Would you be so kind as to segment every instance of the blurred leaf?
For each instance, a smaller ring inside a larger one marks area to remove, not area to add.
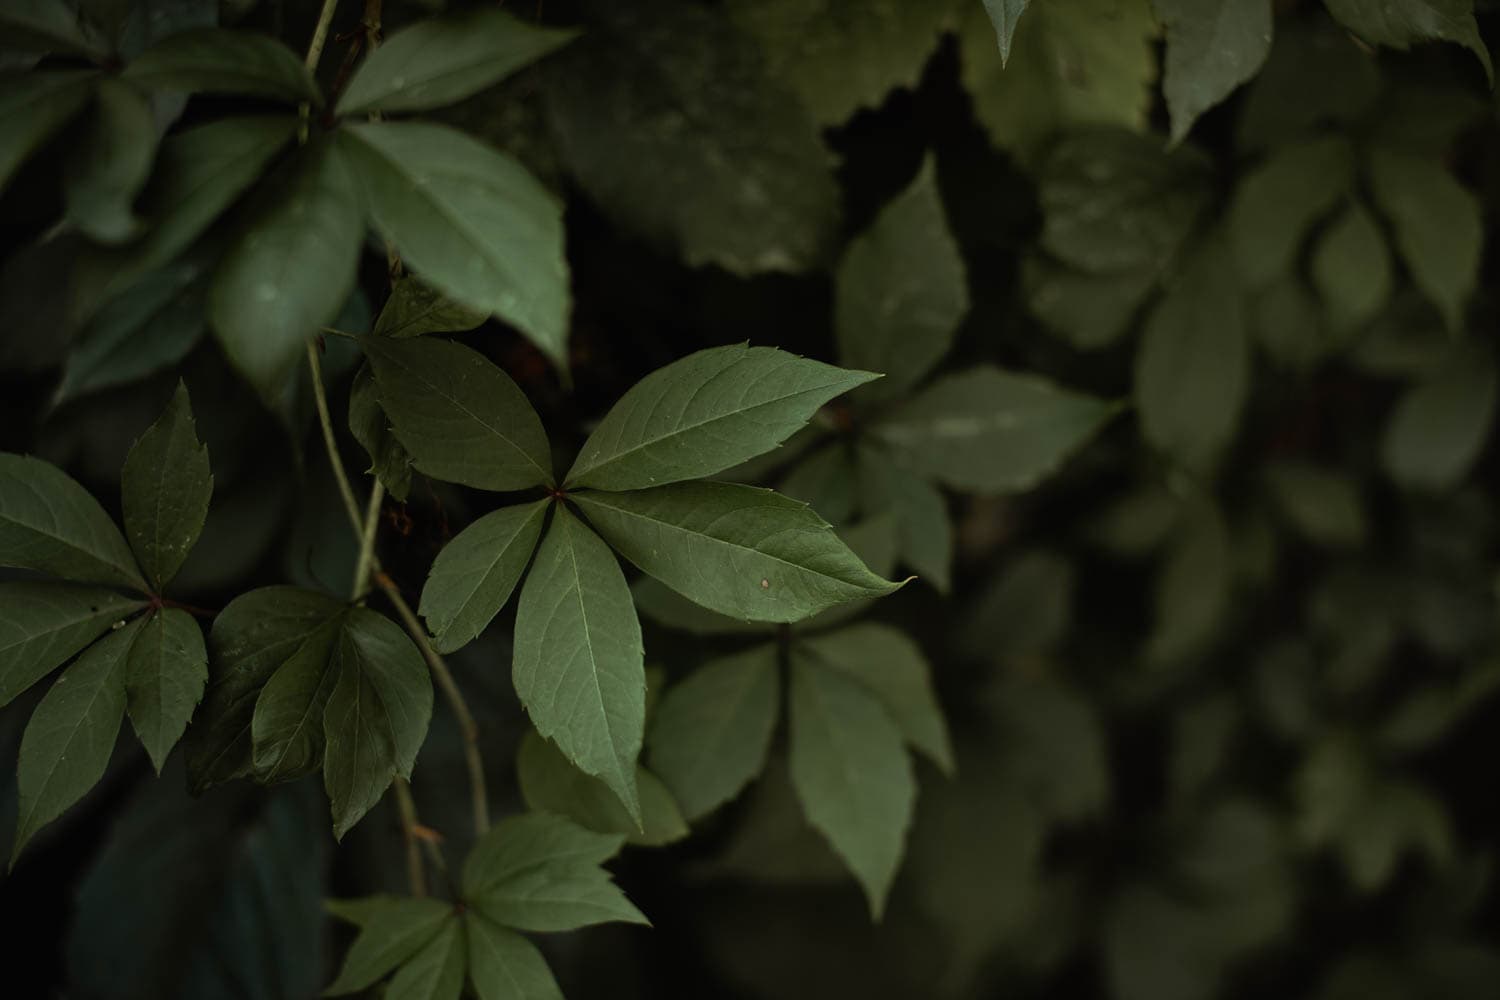
[[[1389,46],[1404,50],[1413,43],[1440,40],[1461,44],[1475,54],[1493,83],[1493,69],[1488,51],[1480,35],[1473,13],[1474,0],[1325,0],[1328,10],[1358,37],[1371,44]]]
[[[1260,74],[1248,85],[1237,129],[1237,140],[1248,149],[1268,149],[1311,134],[1319,125],[1345,123],[1356,120],[1373,105],[1380,93],[1380,77],[1376,59],[1368,50],[1326,18],[1281,18],[1277,22],[1275,42]]]
[[[669,688],[647,734],[646,742],[651,764],[676,797],[687,820],[697,820],[733,798],[764,769],[780,707],[779,652],[775,645],[761,644],[734,655],[717,658],[697,667],[688,677]]]
[[[89,37],[77,12],[62,0],[10,0],[0,17],[0,31],[4,49],[40,53],[60,52],[94,58],[102,57],[105,53],[98,40]]]
[[[1357,547],[1365,541],[1367,524],[1357,485],[1340,473],[1310,462],[1281,461],[1267,465],[1264,474],[1272,495],[1289,523],[1309,540],[1317,544],[1339,547]]]
[[[954,545],[953,530],[946,503],[941,493],[924,479],[901,468],[887,459],[882,449],[861,447],[857,454],[856,468],[862,503],[868,509],[878,513],[889,512],[895,523],[899,561],[911,569],[940,592],[946,594],[951,586],[951,566]]]
[[[777,493],[806,504],[835,527],[848,521],[860,505],[861,484],[857,482],[855,463],[850,449],[840,442],[810,454],[793,466],[779,484]]]
[[[553,363],[566,368],[566,343],[571,305],[560,203],[515,160],[445,126],[422,122],[349,125],[339,131],[339,147],[344,150],[372,223],[421,279],[459,304],[494,315],[520,329]]]
[[[81,138],[69,148],[62,172],[67,219],[92,239],[106,243],[120,243],[138,234],[142,225],[132,207],[149,175],[156,152],[157,126],[147,99],[133,88],[117,80],[105,78],[99,82],[91,115],[87,118]]]
[[[472,10],[418,22],[393,34],[367,56],[341,94],[335,111],[342,116],[374,111],[395,112],[423,110],[453,103],[490,86],[569,42],[577,33],[536,27],[500,10]]]
[[[1476,286],[1483,239],[1480,205],[1473,195],[1457,183],[1441,164],[1419,156],[1377,149],[1369,157],[1370,181],[1376,202],[1393,225],[1397,247],[1419,289],[1440,309],[1451,332],[1463,330],[1465,307]]]
[[[1393,278],[1393,260],[1384,236],[1374,218],[1363,206],[1356,202],[1347,207],[1334,224],[1318,241],[1312,262],[1313,279],[1324,301],[1331,325],[1337,330],[1355,329],[1363,326],[1384,308],[1392,292]]]
[[[641,634],[629,589],[613,552],[592,530],[560,504],[537,552],[520,594],[514,638],[513,683],[539,734],[552,740],[575,765],[604,781],[638,823],[643,815],[635,781],[636,760],[643,740],[645,683]]]
[[[244,225],[215,272],[208,300],[210,323],[231,363],[269,404],[281,397],[292,374],[302,362],[307,339],[335,318],[354,286],[356,267],[362,244],[363,224],[350,167],[339,146],[326,140],[300,149],[296,160],[247,207]]]
[[[639,825],[604,782],[579,770],[552,744],[533,731],[524,737],[517,755],[518,778],[522,796],[529,808],[566,817],[595,832],[626,835],[627,842],[644,846],[664,846],[686,837],[689,832],[686,820],[671,792],[655,774],[637,763],[634,780],[640,797],[641,816]]]
[[[1256,74],[1266,59],[1272,43],[1272,0],[1151,0],[1156,13],[1166,28],[1166,54],[1163,87],[1171,119],[1172,142],[1181,142],[1196,119]]]
[[[1135,392],[1145,439],[1176,461],[1196,471],[1208,471],[1234,438],[1249,389],[1250,363],[1245,311],[1237,276],[1226,250],[1217,244],[1199,249],[1149,318],[1135,362]]]
[[[902,733],[875,694],[851,677],[798,656],[794,648],[790,704],[790,758],[793,784],[807,820],[827,838],[863,887],[872,916],[879,921],[901,857],[917,794],[911,764],[902,743]]]
[[[1272,280],[1267,286],[1256,293],[1251,310],[1258,344],[1275,363],[1294,372],[1305,372],[1314,368],[1343,346],[1325,322],[1325,308],[1300,276],[1288,273]]]
[[[632,585],[633,597],[640,612],[647,618],[664,627],[697,635],[750,634],[763,634],[772,627],[765,623],[735,619],[708,609],[692,601],[653,577],[643,576]]]
[[[1061,335],[1078,350],[1094,350],[1106,347],[1117,341],[1132,325],[1139,308],[1156,285],[1156,270],[1148,267],[1103,274],[1092,274],[1067,268],[1041,256],[1032,256],[1022,262],[1028,309],[1050,330]]]
[[[993,758],[989,763],[976,754],[967,763],[961,754],[959,765],[978,770],[988,765],[1005,778],[1008,785],[1026,797],[1040,818],[1053,823],[1078,823],[1103,814],[1111,799],[1110,757],[1106,731],[1097,709],[1078,691],[1054,677],[1007,674],[998,678],[984,694],[983,704],[994,721],[998,744],[985,756]]]
[[[1192,508],[1181,528],[1156,582],[1154,626],[1144,655],[1154,666],[1174,665],[1201,652],[1213,639],[1229,606],[1231,584],[1230,539],[1222,514],[1210,504],[1204,503]]]
[[[1117,405],[1062,388],[1039,376],[983,366],[942,378],[880,419],[871,432],[894,451],[898,462],[918,474],[932,477],[956,489],[992,493],[1019,492],[1033,488],[1078,450],[1117,412]]]
[[[1071,622],[1075,582],[1071,564],[1055,551],[1034,550],[1011,555],[971,599],[965,625],[957,634],[958,646],[967,656],[993,663],[1047,654],[1063,639]]]
[[[1077,0],[1069,3],[1039,3],[1015,29],[1007,60],[997,48],[994,27],[980,4],[970,4],[960,32],[963,81],[973,101],[976,116],[996,145],[1024,161],[1033,160],[1055,134],[1086,125],[1113,125],[1145,131],[1156,77],[1154,42],[1158,31],[1147,0]]]
[[[1381,446],[1384,469],[1399,484],[1414,489],[1441,491],[1453,488],[1466,476],[1487,442],[1495,408],[1497,386],[1494,359],[1489,349],[1473,341],[1454,350],[1440,371],[1406,390],[1386,424]]]
[[[41,147],[88,104],[98,79],[94,71],[64,70],[25,73],[9,72],[0,75],[0,190],[4,189],[24,161]]]
[[[1337,135],[1320,137],[1279,148],[1241,179],[1229,210],[1229,235],[1236,259],[1249,286],[1264,286],[1290,271],[1311,228],[1322,217],[1331,212],[1352,183],[1353,152],[1347,139]]]
[[[848,0],[732,0],[728,12],[737,24],[761,43],[770,78],[786,84],[804,102],[819,125],[836,125],[863,108],[878,107],[890,92],[899,87],[915,89],[928,58],[938,44],[955,6],[952,0],[932,0],[922,3],[861,3]]]
[[[827,259],[839,216],[838,191],[814,122],[794,95],[773,76],[757,45],[716,10],[651,0],[622,4],[590,2],[587,34],[547,66],[547,104],[563,161],[589,195],[621,225],[680,254],[691,267],[715,264],[735,274],[808,270]]]
[[[948,351],[969,305],[964,262],[948,227],[937,179],[935,162],[929,154],[911,185],[883,208],[871,226],[851,243],[837,269],[835,283],[835,326],[841,361],[851,367],[884,373],[888,376],[864,392],[894,395],[920,381]]]

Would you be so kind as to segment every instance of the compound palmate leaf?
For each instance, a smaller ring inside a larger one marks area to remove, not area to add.
[[[817,513],[804,504],[761,488],[714,482],[696,482],[622,493],[582,492],[572,498],[609,543],[639,568],[706,608],[743,620],[793,623],[837,604],[886,595],[901,586],[873,574]]]
[[[713,475],[778,446],[804,425],[825,402],[879,376],[866,372],[848,371],[770,348],[734,345],[699,351],[650,374],[630,389],[601,421],[584,446],[567,477],[565,485],[617,491],[638,489]]]
[[[77,581],[123,587],[144,592],[148,589],[122,534],[97,501],[74,480],[49,463],[31,457],[0,453],[0,564],[30,569]]]
[[[505,491],[552,484],[550,447],[539,419],[514,380],[476,351],[459,344],[441,340],[406,341],[370,336],[362,341],[374,372],[379,403],[391,420],[396,435],[419,470],[435,478],[488,490]]]
[[[645,678],[641,632],[628,585],[614,555],[599,537],[565,508],[558,507],[520,594],[514,642],[513,683],[538,732],[553,741],[580,769],[603,780],[638,822],[642,816],[635,780],[636,759],[642,744],[645,708]]]

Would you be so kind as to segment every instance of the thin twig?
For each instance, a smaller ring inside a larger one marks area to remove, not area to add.
[[[470,780],[471,801],[476,835],[482,835],[489,830],[488,799],[484,769],[478,741],[478,727],[447,664],[432,646],[424,628],[392,579],[382,571],[376,570],[374,580],[390,601],[415,641],[455,715],[460,728]]]
[[[414,801],[408,782],[399,776],[394,781],[396,805],[399,813],[406,854],[406,862],[410,891],[413,896],[423,897],[428,894],[422,858],[422,850],[417,831],[419,824]]]
[[[351,593],[352,598],[355,602],[362,600],[368,591],[374,557],[374,547],[379,525],[381,508],[385,493],[384,484],[376,477],[371,493],[366,512]]]
[[[318,345],[310,339],[307,344],[307,355],[313,388],[315,404],[329,461],[353,529],[357,536],[362,536],[363,524],[358,502],[343,467],[339,454],[334,429],[324,386]]]
[[[331,22],[338,0],[324,0],[306,55],[305,64],[309,72],[315,72],[324,47]]]

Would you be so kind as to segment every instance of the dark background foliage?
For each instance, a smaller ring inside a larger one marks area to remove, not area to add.
[[[1492,997],[1500,978],[1500,899],[1495,892],[1497,683],[1495,454],[1487,446],[1449,482],[1415,490],[1386,474],[1381,437],[1402,396],[1459,349],[1492,350],[1494,261],[1486,255],[1461,330],[1450,334],[1398,266],[1392,294],[1358,330],[1296,363],[1261,329],[1232,440],[1205,471],[1163,455],[1128,411],[1041,488],[1014,497],[947,495],[958,536],[951,596],[916,582],[875,614],[908,630],[926,651],[956,742],[959,774],[949,781],[924,764],[914,831],[886,920],[872,925],[856,888],[768,779],[682,842],[663,849],[627,849],[617,879],[655,927],[598,927],[545,945],[568,996],[1154,998]],[[333,851],[316,789],[231,787],[191,801],[179,768],[157,780],[134,748],[0,886],[12,996],[115,996],[221,996],[223,982],[249,983],[238,996],[312,995],[345,941],[319,918],[318,898],[401,888],[395,812],[385,803]],[[112,508],[123,455],[185,377],[217,477],[215,508],[181,585],[195,603],[216,607],[253,586],[288,581],[340,589],[355,555],[310,421],[268,414],[205,336],[176,365],[58,402],[60,370],[68,356],[69,236],[52,234],[60,174],[43,154],[0,197],[6,261],[0,272],[0,450],[37,453],[66,468]],[[522,336],[494,321],[462,337],[520,382],[562,454],[639,377],[700,347],[746,341],[836,361],[830,255],[803,273],[745,276],[714,265],[695,266],[584,188],[555,142],[552,63],[443,113],[518,155],[564,197],[573,297],[570,387]],[[935,44],[916,82],[821,132],[836,164],[840,248],[911,182],[930,152],[973,302],[943,371],[987,360],[1111,399],[1132,396],[1148,298],[1119,310],[1135,317],[1109,345],[1084,350],[1039,319],[1022,272],[1044,233],[1045,158],[1003,152],[977,114],[962,68],[969,43],[950,30]],[[1432,88],[1442,108],[1471,103],[1475,111],[1441,137],[1440,161],[1481,200],[1488,235],[1500,153],[1493,98],[1472,55],[1457,46],[1422,45],[1409,52],[1360,52],[1382,79],[1372,121],[1406,88]],[[512,760],[527,723],[509,687],[510,612],[452,661],[479,714],[497,810],[520,808]],[[1285,99],[1247,87],[1196,122],[1189,143],[1205,160],[1203,232],[1228,218],[1235,193],[1263,158],[1242,133],[1252,104],[1317,100],[1321,66],[1302,64]],[[385,564],[413,601],[436,551],[495,497],[417,478],[407,503],[388,505],[380,543]],[[412,783],[424,818],[461,855],[467,825],[458,733],[439,709]],[[226,4],[224,21],[305,39],[312,4]],[[687,638],[645,623],[648,661],[679,677],[725,644]],[[0,838],[12,828],[14,755],[34,694],[0,711]],[[339,328],[363,330],[386,293],[382,262],[370,253]],[[1277,42],[1335,29],[1319,3],[1278,3]],[[345,412],[354,351],[333,338],[326,345],[335,414]],[[597,12],[550,0],[537,13],[549,24],[589,26]],[[335,73],[358,11],[340,11],[324,72]],[[685,15],[729,22],[722,4],[679,2]],[[388,27],[422,16],[424,4],[386,4]],[[186,115],[207,120],[236,102],[195,98]],[[1145,124],[1163,138],[1168,114],[1157,94]],[[1318,483],[1277,478],[1289,462],[1315,470]],[[630,149],[614,169],[656,170]],[[349,472],[362,472],[363,455],[346,440]],[[1482,34],[1500,26],[1481,8]]]

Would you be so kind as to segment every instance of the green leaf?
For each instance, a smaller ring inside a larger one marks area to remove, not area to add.
[[[326,140],[304,147],[277,182],[268,185],[246,210],[246,225],[219,265],[209,295],[209,319],[233,366],[268,400],[277,398],[303,358],[306,340],[335,318],[353,287],[364,230],[352,175],[338,145]]]
[[[896,88],[917,88],[924,68],[950,22],[954,4],[948,0],[919,3],[863,4],[837,0],[734,0],[727,7],[730,18],[762,45],[769,77],[794,91],[819,124],[836,126],[862,108],[876,108]]]
[[[628,813],[618,797],[600,780],[579,770],[553,745],[534,732],[527,732],[517,753],[517,770],[522,796],[530,809],[565,816],[596,832],[625,835],[630,843],[646,846],[660,846],[677,841],[688,835],[689,829],[677,803],[658,777],[638,764],[635,773],[636,785],[640,795],[641,817],[639,825]]]
[[[1313,224],[1336,206],[1352,184],[1353,151],[1347,138],[1333,134],[1280,148],[1241,180],[1229,211],[1229,237],[1238,263],[1249,285],[1262,286],[1291,271],[1303,242]]]
[[[91,646],[60,676],[32,714],[21,742],[17,772],[19,803],[17,826],[10,863],[12,867],[26,844],[37,831],[75,803],[103,777],[125,710],[124,666],[132,644],[142,625],[138,618]]]
[[[18,581],[0,582],[0,706],[4,706],[110,628],[143,606],[141,601],[129,599],[108,590],[65,583]]]
[[[469,982],[479,1000],[563,1000],[563,996],[552,975],[542,954],[524,937],[499,927],[481,915],[471,912],[463,917],[467,936]]]
[[[453,905],[436,900],[423,898],[402,898],[398,904],[379,908],[361,930],[346,955],[338,976],[324,991],[324,995],[339,995],[357,992],[366,989],[416,954],[443,931],[445,923],[454,918]]]
[[[166,608],[149,615],[132,644],[124,674],[126,708],[134,728],[159,775],[169,753],[181,737],[203,694],[207,678],[207,655],[201,631],[191,615],[179,609]]]
[[[1385,237],[1371,213],[1360,202],[1351,203],[1318,242],[1311,263],[1312,277],[1322,299],[1329,323],[1337,331],[1351,331],[1363,327],[1384,309],[1393,291],[1393,261]]]
[[[157,148],[158,126],[148,100],[134,88],[109,77],[99,82],[91,116],[86,120],[81,138],[69,148],[62,173],[67,219],[96,242],[121,243],[135,236],[143,226],[132,206],[149,176]]]
[[[529,868],[468,900],[483,916],[504,926],[536,932],[559,932],[609,922],[650,923],[612,881],[608,872],[595,866],[552,862]]]
[[[954,539],[946,501],[938,490],[925,480],[895,464],[880,449],[865,447],[858,450],[857,461],[858,484],[867,509],[877,512],[889,511],[895,519],[899,560],[939,591],[946,594],[951,586],[951,567]]]
[[[1008,61],[1011,47],[1017,23],[1027,8],[1029,0],[984,0],[984,8],[994,26],[1000,51],[1002,68]]]
[[[351,384],[348,421],[351,432],[370,457],[371,464],[367,472],[376,475],[392,496],[399,501],[405,501],[410,490],[412,459],[391,430],[390,421],[378,399],[375,379],[369,364],[363,364],[357,371]]]
[[[444,547],[434,562],[421,596],[420,611],[434,637],[434,648],[446,654],[462,647],[479,635],[509,599],[535,550],[550,502],[543,499],[527,505],[503,508],[475,520]]]
[[[981,366],[940,379],[875,423],[872,434],[894,451],[898,462],[916,473],[936,479],[956,489],[992,493],[1020,492],[1034,487],[1088,441],[1118,409],[1118,405],[1060,388],[1040,376],[1008,372],[991,366]]]
[[[324,99],[302,59],[275,38],[246,31],[205,27],[172,34],[136,57],[124,70],[123,78],[144,89],[173,92],[226,94],[260,97],[296,103],[305,101],[321,106]]]
[[[722,10],[658,0],[636,0],[629,4],[595,0],[585,5],[588,33],[547,65],[545,93],[548,115],[563,163],[586,192],[617,224],[681,256],[691,268],[715,264],[737,275],[812,269],[826,260],[837,236],[839,194],[829,155],[810,112],[789,88],[774,76],[757,42],[736,27]]]
[[[93,94],[97,76],[93,71],[83,70],[44,71],[0,73],[0,191],[5,188],[23,162],[84,109]]]
[[[993,662],[1025,662],[1051,654],[1069,631],[1075,580],[1071,564],[1059,554],[1044,549],[1019,552],[1007,559],[972,599],[966,625],[959,632],[954,646],[962,655]]]
[[[1497,375],[1492,353],[1476,341],[1460,346],[1439,370],[1406,391],[1389,418],[1382,436],[1381,456],[1384,469],[1394,481],[1409,488],[1435,492],[1453,489],[1467,477],[1489,437],[1496,409]]]
[[[258,588],[235,598],[216,617],[209,635],[210,681],[202,709],[186,737],[186,753],[190,784],[194,792],[252,773],[252,722],[257,700],[265,684],[298,650],[344,610],[342,602],[319,593],[288,586]]]
[[[464,332],[476,328],[486,320],[487,314],[456,302],[412,277],[406,276],[397,280],[375,324],[373,332],[375,336],[412,337],[431,333]]]
[[[465,863],[461,879],[464,898],[473,899],[536,867],[546,865],[597,866],[610,859],[618,852],[624,841],[622,836],[592,832],[563,817],[542,813],[526,813],[504,819],[477,840]]]
[[[1135,361],[1135,391],[1143,433],[1150,443],[1184,465],[1199,469],[1209,466],[1233,439],[1248,389],[1250,360],[1244,308],[1234,269],[1226,251],[1215,244],[1199,250],[1150,316]]]
[[[53,465],[35,458],[0,452],[0,564],[35,570],[69,579],[143,591],[148,589],[138,570],[124,537],[96,500],[76,482]]]
[[[793,785],[808,821],[825,836],[862,885],[873,917],[879,921],[902,855],[917,793],[912,768],[900,731],[875,694],[841,671],[831,670],[794,655],[791,677],[790,720],[790,760]]]
[[[953,751],[945,719],[931,685],[931,669],[919,646],[901,630],[885,624],[872,622],[854,625],[812,637],[797,637],[791,655],[842,672],[876,695],[911,746],[926,755],[948,775],[954,771]]]
[[[636,605],[641,614],[663,627],[696,635],[729,635],[764,634],[769,627],[764,623],[743,621],[714,612],[694,602],[651,577],[642,576],[631,586]]]
[[[429,941],[397,971],[383,995],[386,1000],[459,1000],[467,966],[467,937],[458,917],[445,922],[434,937]]]
[[[126,532],[139,563],[158,594],[174,577],[198,539],[207,516],[213,488],[213,479],[206,447],[198,439],[187,389],[181,381],[164,412],[129,450],[122,474],[122,499]]]
[[[1357,484],[1340,472],[1309,462],[1282,460],[1267,465],[1264,474],[1271,493],[1289,523],[1309,540],[1317,544],[1335,547],[1357,547],[1365,541],[1367,524]]]
[[[332,661],[342,622],[341,616],[327,621],[296,648],[265,681],[255,700],[251,729],[253,772],[257,781],[267,784],[290,780],[315,772],[323,760],[326,747],[323,720],[328,701],[339,678],[339,669]]]
[[[1478,57],[1492,83],[1494,76],[1490,55],[1479,31],[1473,12],[1474,0],[1324,0],[1328,9],[1343,25],[1366,42],[1404,50],[1414,43],[1439,40],[1463,45]]]
[[[0,49],[36,53],[60,52],[99,59],[107,54],[97,41],[88,37],[77,12],[61,0],[9,0],[0,12]]]
[[[1132,326],[1140,306],[1156,285],[1157,273],[1154,267],[1141,267],[1105,274],[1092,274],[1074,271],[1042,256],[1032,256],[1024,259],[1022,275],[1027,305],[1034,316],[1051,331],[1060,335],[1079,350],[1096,350],[1113,344]]]
[[[1144,132],[1154,97],[1157,28],[1147,0],[1073,0],[1067,3],[1038,3],[1015,30],[1007,61],[996,46],[993,26],[979,4],[970,3],[960,33],[962,80],[972,99],[976,116],[995,144],[1023,161],[1033,161],[1054,135],[1083,126],[1110,125]]]
[[[852,449],[842,442],[836,442],[797,462],[778,485],[778,493],[810,506],[832,524],[839,525],[849,520],[860,506]]]
[[[808,507],[767,490],[733,484],[697,482],[624,493],[578,493],[571,497],[610,544],[640,569],[703,606],[741,620],[795,622],[837,604],[891,593],[901,585],[877,577],[850,551],[826,522]]]
[[[1154,666],[1172,666],[1203,651],[1214,637],[1229,605],[1232,568],[1231,540],[1222,515],[1211,503],[1197,504],[1186,518],[1157,580],[1155,595],[1155,625],[1146,647],[1146,658]]]
[[[297,119],[292,115],[225,118],[173,134],[164,141],[145,198],[144,212],[153,223],[142,241],[130,248],[129,259],[114,285],[122,287],[131,279],[169,263],[191,244],[264,173],[266,167],[297,131]]]
[[[1169,264],[1196,224],[1208,200],[1210,177],[1204,157],[1187,146],[1168,153],[1159,140],[1115,129],[1082,130],[1057,140],[1038,167],[1038,196],[1044,216],[1040,247],[1059,261],[1091,274],[1146,270],[1155,272]]]
[[[559,506],[521,591],[514,640],[513,678],[515,689],[539,733],[553,741],[582,770],[603,780],[622,802],[633,819],[641,820],[641,809],[635,784],[635,767],[643,736],[645,683],[642,640],[628,585],[610,549],[566,508]]]
[[[1310,136],[1327,125],[1346,125],[1357,121],[1385,96],[1378,63],[1369,50],[1326,17],[1280,18],[1274,44],[1263,69],[1247,89],[1236,131],[1237,142],[1247,151],[1262,151]]]
[[[463,345],[443,340],[402,341],[372,337],[361,340],[374,373],[379,402],[391,420],[395,434],[420,471],[435,478],[487,490],[508,491],[552,484],[550,447],[539,419],[520,389],[508,375],[477,352]]]
[[[1479,203],[1440,163],[1419,156],[1375,149],[1369,159],[1370,180],[1376,202],[1394,227],[1396,245],[1418,287],[1440,310],[1451,332],[1462,329],[1466,303],[1475,291],[1484,237]]]
[[[929,155],[912,184],[882,210],[870,228],[853,241],[838,267],[835,286],[835,326],[841,362],[854,367],[888,374],[874,389],[892,395],[919,382],[951,348],[958,326],[970,307],[963,259],[948,226],[941,199],[933,159]]]
[[[339,839],[375,805],[396,775],[409,779],[418,752],[426,736],[432,708],[432,687],[425,662],[403,629],[378,613],[356,607],[347,612],[332,654],[338,677],[323,713],[325,747],[324,782],[331,801],[335,839]]]
[[[536,27],[500,10],[470,10],[418,22],[390,36],[380,47],[371,52],[350,80],[337,104],[336,113],[342,116],[374,111],[397,112],[424,110],[454,103],[493,85],[572,40],[577,32]]]
[[[656,713],[646,739],[651,766],[672,791],[688,820],[697,820],[738,795],[765,767],[780,707],[780,682],[777,646],[764,643],[740,653],[714,659],[695,669],[686,679],[668,689]]]
[[[516,161],[448,127],[425,123],[379,123],[344,127],[338,135],[365,195],[365,203],[373,224],[397,249],[405,263],[425,282],[463,305],[492,314],[518,328],[557,365],[565,365],[570,300],[560,203]]]
[[[806,424],[825,402],[879,376],[864,372],[847,371],[771,348],[733,345],[699,351],[651,373],[631,388],[604,417],[587,440],[567,476],[565,485],[617,491],[637,489],[710,476],[775,448]]]
[[[112,386],[132,383],[181,361],[198,342],[207,327],[204,318],[207,282],[203,263],[195,261],[181,261],[148,274],[128,291],[105,305],[71,346],[53,402],[59,403]]]
[[[1166,30],[1166,50],[1164,90],[1171,119],[1172,142],[1182,142],[1197,117],[1221,102],[1260,70],[1271,48],[1273,11],[1271,0],[1151,0]]]

